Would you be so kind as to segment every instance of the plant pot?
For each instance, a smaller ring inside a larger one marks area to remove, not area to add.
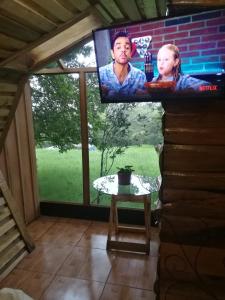
[[[131,181],[131,173],[118,172],[117,175],[118,173],[118,184],[121,185],[130,185]]]

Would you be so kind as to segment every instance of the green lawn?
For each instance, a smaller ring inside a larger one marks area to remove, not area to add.
[[[74,149],[62,154],[56,149],[36,149],[37,165],[38,174],[39,192],[41,200],[76,203],[82,203],[83,196],[82,193],[82,161],[81,150]],[[140,174],[150,176],[156,176],[160,175],[158,161],[158,157],[153,146],[147,145],[140,146],[142,147],[134,146],[129,147],[124,154],[116,158],[111,174],[115,173],[117,171],[117,167],[127,165],[133,165],[136,174]],[[99,177],[100,155],[100,151],[89,151],[90,173],[90,179],[91,203],[96,204],[95,198],[97,194],[92,185],[93,180]],[[110,197],[101,197],[99,205],[109,205],[110,201]],[[153,198],[157,199],[157,195],[153,195]]]

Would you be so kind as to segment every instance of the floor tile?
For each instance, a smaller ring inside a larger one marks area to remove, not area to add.
[[[28,231],[34,241],[35,241],[40,238],[43,234],[47,232],[51,226],[56,223],[56,218],[45,217],[41,217],[33,222],[29,225],[28,226]]]
[[[153,292],[146,290],[132,288],[125,286],[118,285],[106,284],[102,295],[100,299],[101,300],[155,300],[155,295]]]
[[[71,218],[58,218],[58,223],[69,223],[74,225],[77,229],[79,228],[83,231],[85,230],[91,225],[92,221],[90,220],[77,219]]]
[[[77,226],[79,227],[73,226],[75,225],[71,223],[67,223],[57,222],[57,223],[50,227],[48,231],[41,236],[37,241],[39,243],[49,243],[59,245],[70,245],[74,246],[78,243],[82,236],[85,230],[87,230],[88,225],[84,226]]]
[[[53,244],[41,244],[36,246],[35,250],[28,255],[18,264],[17,268],[25,270],[27,270],[52,274],[56,273],[56,272],[62,264],[66,258],[71,252],[73,247],[68,245],[57,245],[57,247]]]
[[[153,286],[156,276],[157,258],[153,257],[143,254],[138,254],[128,253],[116,251],[114,255],[115,257],[109,277],[106,283],[119,284],[124,285],[136,288],[140,288],[149,290],[153,290]]]
[[[108,276],[111,269],[111,264],[110,255],[106,251],[98,249],[84,248],[78,247],[74,247],[71,253],[67,258],[60,269],[58,270],[57,275],[61,275],[63,276],[80,278],[84,279],[93,280],[104,282],[106,281]]]
[[[100,299],[100,294],[101,296],[104,286],[104,284],[99,282],[94,281],[90,281],[59,276],[57,276],[46,291],[41,298],[41,300],[96,300]]]
[[[91,248],[106,249],[107,236],[108,232],[108,223],[100,222],[92,222],[92,223],[84,234],[81,239],[77,245],[78,246]]]
[[[52,280],[54,276],[46,273],[38,273],[19,269],[15,268],[3,281],[0,282],[0,288],[4,287],[20,289],[22,290],[28,295],[34,299],[39,299],[42,294],[48,286]]]

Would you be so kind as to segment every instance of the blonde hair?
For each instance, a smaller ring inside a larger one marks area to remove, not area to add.
[[[179,76],[181,73],[181,61],[179,49],[176,45],[172,44],[167,44],[163,45],[160,49],[165,48],[173,52],[174,54],[174,59],[178,59],[179,61],[178,65],[174,67],[172,71],[175,82],[176,81],[178,80]]]

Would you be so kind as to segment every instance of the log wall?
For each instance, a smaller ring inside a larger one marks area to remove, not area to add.
[[[164,147],[161,157],[162,187],[161,185],[160,196],[162,203],[161,228],[160,235],[161,242],[160,249],[160,257],[158,270],[159,282],[159,291],[158,299],[176,300],[184,299],[201,300],[216,299],[220,300],[225,299],[225,169],[225,102],[220,100],[214,101],[195,101],[170,101],[163,103],[165,112],[163,120]]]

